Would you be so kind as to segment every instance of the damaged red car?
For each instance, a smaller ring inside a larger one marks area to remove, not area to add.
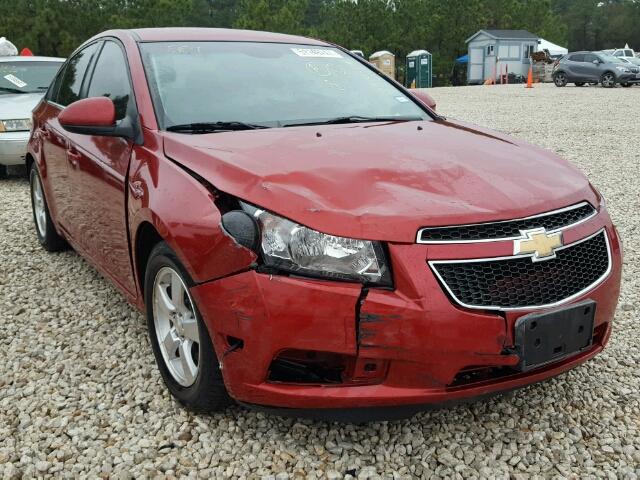
[[[50,252],[71,246],[119,288],[128,300],[146,313],[151,343],[162,378],[173,395],[189,409],[213,411],[233,400],[279,412],[349,419],[402,416],[432,405],[489,395],[546,379],[581,364],[601,351],[608,340],[620,287],[621,242],[598,192],[578,170],[552,153],[504,135],[437,115],[433,101],[423,91],[407,90],[343,47],[301,37],[237,30],[171,28],[109,31],[90,39],[70,56],[34,113],[28,157],[35,229],[42,245]]]

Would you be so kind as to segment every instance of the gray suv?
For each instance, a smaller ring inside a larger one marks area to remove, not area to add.
[[[640,82],[640,68],[623,62],[617,57],[600,52],[574,52],[564,56],[555,64],[553,72],[553,79],[556,86],[563,87],[568,83],[573,83],[577,86],[582,86],[586,83],[601,83],[603,87],[614,87],[617,83],[626,84]]]

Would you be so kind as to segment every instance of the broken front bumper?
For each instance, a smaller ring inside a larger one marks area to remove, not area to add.
[[[426,405],[482,396],[519,387],[551,377],[578,365],[600,352],[607,342],[619,292],[621,268],[621,251],[618,237],[607,214],[563,232],[566,243],[574,242],[605,228],[611,249],[611,267],[605,279],[592,289],[571,300],[570,305],[589,299],[597,302],[593,343],[590,348],[546,366],[523,372],[517,369],[520,360],[514,347],[516,319],[541,309],[506,311],[474,310],[457,305],[448,297],[426,260],[467,259],[512,255],[513,242],[455,245],[420,245],[390,244],[389,249],[394,275],[395,290],[363,289],[361,285],[263,274],[249,271],[196,286],[192,291],[213,339],[227,388],[232,397],[244,403],[296,409],[326,409]],[[315,382],[302,382],[295,376],[274,376],[274,367],[282,356],[294,352],[294,364],[320,362],[326,365],[336,361],[350,373],[342,383],[329,375]]]

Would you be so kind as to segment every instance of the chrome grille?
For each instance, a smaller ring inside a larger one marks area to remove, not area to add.
[[[449,243],[472,242],[515,239],[521,236],[520,231],[543,227],[548,231],[560,230],[584,221],[596,214],[596,209],[586,201],[572,206],[530,217],[503,221],[454,226],[436,227],[427,227],[420,230],[417,239],[417,243]]]
[[[611,264],[609,245],[605,230],[574,243],[557,249],[555,259],[533,262],[530,257],[519,256],[455,261],[434,261],[428,262],[443,286],[458,304],[469,308],[503,310],[531,308],[556,305],[577,297],[600,283],[609,273]]]

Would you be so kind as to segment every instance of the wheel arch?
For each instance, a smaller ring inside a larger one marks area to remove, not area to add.
[[[25,157],[25,165],[27,170],[27,174],[31,169],[32,165],[35,163],[35,159],[31,153],[32,152],[27,152],[26,156]]]
[[[135,235],[134,252],[134,258],[135,276],[142,296],[144,295],[145,281],[145,274],[147,265],[151,252],[156,245],[164,240],[153,224],[147,221],[144,221],[139,224]]]
[[[160,241],[164,241],[179,259],[196,284],[206,282],[251,268],[257,257],[253,251],[241,246],[222,228],[221,219],[222,213],[216,204],[216,195],[200,179],[169,159],[159,158],[138,158],[134,156],[128,181],[128,205],[129,229],[131,237],[132,263],[140,293],[144,294],[144,281],[145,271],[151,250]]]

